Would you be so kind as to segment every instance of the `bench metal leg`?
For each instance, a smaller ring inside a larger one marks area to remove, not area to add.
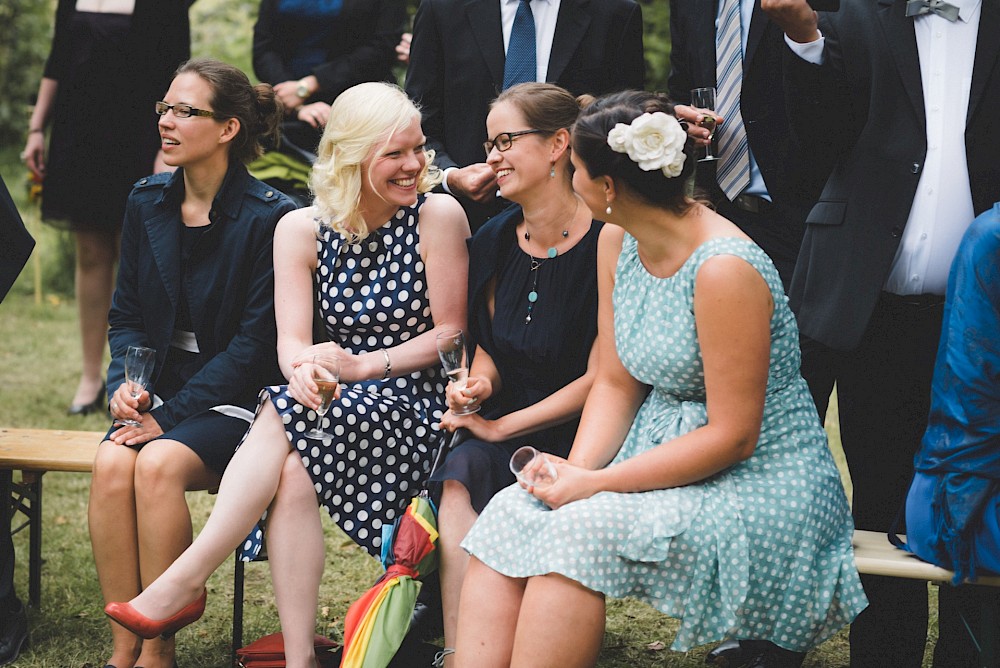
[[[998,668],[1000,664],[1000,657],[998,657],[998,641],[997,636],[1000,632],[1000,616],[998,616],[998,603],[996,599],[983,597],[980,614],[980,640],[981,644],[980,663],[983,668]]]
[[[28,602],[31,607],[38,608],[40,604],[42,558],[41,554],[42,538],[42,484],[43,472],[35,472],[23,471],[21,483],[11,482],[9,495],[6,501],[11,509],[10,516],[19,511],[26,517],[26,521],[10,531],[12,535],[26,528],[29,533],[29,593]]]
[[[236,654],[237,650],[243,646],[244,576],[245,563],[239,557],[238,552],[234,559],[235,564],[234,569],[234,592],[233,615],[233,624],[231,654],[231,662],[233,666],[237,666],[237,661]]]

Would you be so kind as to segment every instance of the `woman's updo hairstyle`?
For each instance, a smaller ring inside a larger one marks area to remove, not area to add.
[[[513,105],[522,115],[530,128],[539,130],[547,134],[552,134],[561,129],[569,130],[576,120],[580,110],[580,106],[575,97],[566,90],[554,84],[535,82],[528,82],[515,85],[503,91],[490,105],[491,110],[501,104],[508,103]]]
[[[310,179],[319,224],[333,229],[355,243],[370,234],[366,223],[359,211],[362,186],[362,162],[383,149],[395,132],[406,127],[415,120],[420,121],[421,115],[417,107],[398,86],[381,82],[367,82],[353,86],[339,95],[333,103],[324,132],[319,144]],[[425,151],[427,159],[425,167],[417,177],[417,190],[422,193],[430,190],[441,181],[440,171],[432,165],[434,151]]]
[[[623,91],[598,98],[582,109],[572,131],[573,150],[586,167],[591,177],[609,176],[647,203],[664,208],[680,215],[684,213],[694,204],[686,195],[686,182],[694,167],[688,147],[684,147],[685,159],[679,175],[669,178],[659,169],[645,171],[626,153],[614,151],[608,143],[609,134],[618,124],[631,125],[634,120],[646,113],[662,112],[674,117],[673,106],[663,94],[644,91]]]
[[[269,84],[252,85],[246,74],[236,67],[214,59],[200,58],[187,61],[176,70],[175,77],[187,73],[195,74],[205,81],[212,90],[210,102],[215,120],[223,121],[233,117],[240,122],[240,130],[230,143],[230,156],[232,160],[245,164],[262,155],[264,145],[277,145],[283,113],[282,105]]]

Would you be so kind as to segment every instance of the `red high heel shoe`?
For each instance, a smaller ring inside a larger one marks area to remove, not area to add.
[[[207,590],[203,590],[200,597],[169,618],[161,620],[150,619],[139,613],[127,602],[111,602],[104,607],[106,615],[133,633],[145,639],[152,639],[159,636],[166,640],[172,637],[178,630],[196,621],[203,616],[206,606]]]

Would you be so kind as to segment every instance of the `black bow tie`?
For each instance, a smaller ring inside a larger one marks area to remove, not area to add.
[[[959,15],[959,8],[942,0],[908,0],[906,7],[906,16],[910,17],[924,15],[930,13],[936,14],[952,22],[958,21]]]

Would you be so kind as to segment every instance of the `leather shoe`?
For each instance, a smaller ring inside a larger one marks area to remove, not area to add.
[[[794,652],[780,647],[769,641],[759,640],[743,640],[731,639],[723,642],[706,655],[705,662],[709,665],[719,668],[799,668],[805,657],[805,653]]]
[[[93,401],[85,404],[73,404],[67,410],[67,415],[74,416],[85,416],[106,409],[105,399],[106,393],[106,384],[102,383],[101,387]]]
[[[8,665],[17,659],[28,640],[28,627],[26,611],[23,604],[19,602],[18,609],[7,615],[0,623],[0,666]]]
[[[119,624],[135,634],[145,639],[152,639],[159,636],[166,640],[170,639],[177,631],[201,618],[205,611],[207,591],[203,589],[201,595],[194,601],[183,608],[171,617],[160,620],[154,620],[146,617],[137,611],[127,602],[111,602],[105,606],[105,614]]]

